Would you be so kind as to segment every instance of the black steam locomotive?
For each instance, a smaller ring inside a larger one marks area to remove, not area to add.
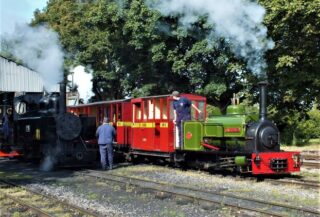
[[[98,147],[92,138],[95,138],[95,118],[83,116],[79,117],[67,112],[66,111],[66,104],[65,83],[60,83],[60,93],[41,94],[37,93],[28,93],[15,98],[14,101],[14,139],[18,152],[27,160],[40,160],[51,166],[58,164],[74,164],[79,165],[83,163],[90,163],[96,161]]]

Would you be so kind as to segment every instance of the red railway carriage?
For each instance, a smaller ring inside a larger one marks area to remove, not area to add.
[[[77,115],[95,116],[97,127],[102,121],[103,117],[108,117],[116,128],[117,134],[116,142],[118,147],[125,146],[131,148],[133,154],[136,153],[148,155],[148,152],[152,152],[153,157],[154,155],[168,156],[175,151],[174,144],[174,126],[172,121],[173,119],[173,100],[171,95],[163,95],[159,96],[153,96],[122,100],[106,101],[75,106],[69,106],[68,111]],[[187,98],[202,111],[203,114],[206,114],[206,98],[204,97],[192,94],[180,94]],[[192,109],[192,119],[196,120],[200,120],[199,114]]]

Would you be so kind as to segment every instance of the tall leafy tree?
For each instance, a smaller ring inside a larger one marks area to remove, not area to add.
[[[269,52],[267,56],[269,69],[268,72],[268,78],[271,84],[270,89],[273,94],[270,98],[270,104],[276,109],[274,117],[282,131],[287,143],[291,143],[295,133],[299,127],[302,120],[308,119],[308,112],[320,99],[320,39],[320,0],[307,0],[303,1],[297,0],[273,0],[271,1],[259,0],[260,3],[265,6],[267,11],[265,19],[265,23],[268,27],[269,33],[275,42],[275,48]]]
[[[298,111],[309,110],[312,106],[316,99],[319,100],[320,92],[320,60],[320,0],[307,0],[303,1],[297,0],[275,0],[271,1],[259,0],[266,7],[267,11],[265,22],[268,27],[269,33],[275,42],[275,48],[269,52],[267,56],[269,65],[269,70],[268,74],[269,80],[273,85],[271,87],[274,94],[272,102],[279,108],[287,108]]]
[[[83,1],[74,1],[50,0],[45,11],[36,11],[33,25],[46,23],[59,33],[63,45],[68,53],[68,63],[73,64],[82,64],[92,69],[94,74],[94,86],[97,99],[103,99],[120,98],[126,96],[139,96],[157,94],[166,94],[175,89],[185,92],[194,92],[208,96],[208,101],[224,109],[233,92],[237,92],[243,88],[241,80],[246,74],[242,62],[233,56],[223,39],[215,44],[209,44],[205,37],[208,31],[213,31],[205,23],[205,18],[199,18],[192,30],[183,29],[178,24],[177,17],[163,17],[159,13],[147,7],[142,0],[128,0],[120,2],[111,0]]]
[[[190,29],[182,28],[178,23],[179,15],[173,16],[164,16],[146,6],[143,0],[125,0],[121,1],[107,0],[84,0],[80,1],[66,0],[50,0],[46,9],[35,13],[34,25],[45,23],[57,31],[66,50],[69,64],[82,64],[92,69],[94,76],[94,90],[98,99],[108,99],[121,98],[127,96],[140,96],[158,94],[166,94],[176,89],[182,92],[195,92],[206,96],[209,102],[224,110],[234,92],[241,92],[250,97],[255,96],[256,90],[251,88],[258,81],[257,77],[247,70],[243,60],[234,56],[227,41],[222,38],[218,38],[214,41],[209,41],[205,38],[208,32],[213,32],[212,27],[206,24],[206,17],[199,17]],[[319,93],[319,21],[319,0],[307,1],[272,0],[272,1],[259,0],[267,9],[265,23],[268,27],[270,36],[275,42],[275,48],[267,53],[268,67],[267,73],[272,94],[271,101],[279,115],[279,119],[293,111],[309,110]]]

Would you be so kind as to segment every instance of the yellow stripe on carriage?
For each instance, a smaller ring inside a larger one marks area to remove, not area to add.
[[[122,122],[118,121],[117,124],[117,126],[124,127],[124,126],[128,127],[132,126],[132,122]]]
[[[160,124],[160,128],[168,128],[168,123],[166,122],[161,122]]]
[[[132,128],[155,128],[155,123],[152,123],[149,122],[145,123],[132,123]]]

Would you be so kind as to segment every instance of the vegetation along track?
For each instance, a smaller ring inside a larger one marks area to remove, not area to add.
[[[320,188],[320,183],[319,181],[309,180],[290,179],[266,179],[264,180],[271,183],[280,184],[284,184],[295,185],[300,186],[305,188],[318,189]]]
[[[109,181],[126,184],[129,184],[142,189],[150,190],[156,194],[162,194],[171,196],[175,196],[179,198],[187,198],[194,202],[200,203],[213,204],[217,204],[243,210],[247,210],[263,214],[274,216],[291,216],[292,214],[296,216],[319,216],[320,212],[315,210],[308,209],[301,207],[294,206],[272,202],[265,201],[247,197],[243,197],[230,194],[204,190],[168,183],[162,183],[134,177],[128,176],[118,175],[110,173],[105,173],[93,170],[87,170],[83,171],[77,172],[78,175],[94,177],[95,178],[100,178],[104,180]]]
[[[13,204],[18,205],[22,207],[18,212],[30,212],[38,216],[44,217],[63,216],[74,217],[72,216],[83,217],[99,216],[95,213],[85,209],[67,203],[58,199],[27,188],[27,187],[22,186],[15,183],[4,180],[0,180],[0,195],[2,195],[0,201],[7,199],[13,201]],[[1,215],[1,209],[0,212]]]

